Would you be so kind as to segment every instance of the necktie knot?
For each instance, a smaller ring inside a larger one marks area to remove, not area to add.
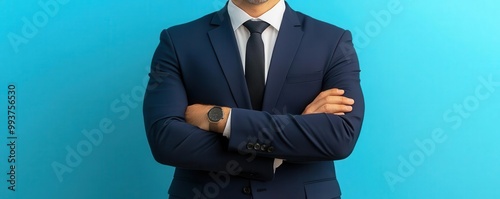
[[[251,33],[255,33],[262,34],[262,32],[270,25],[266,22],[264,21],[255,21],[249,20],[243,24],[250,32]]]

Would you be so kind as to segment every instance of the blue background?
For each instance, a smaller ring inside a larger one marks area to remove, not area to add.
[[[157,45],[160,31],[170,26],[192,20],[219,9],[225,4],[226,0],[142,1],[88,1],[56,0],[22,1],[0,0],[0,113],[0,178],[0,198],[165,198],[172,175],[173,168],[158,164],[153,160],[144,133],[141,104],[151,57]],[[347,159],[337,163],[338,176],[345,198],[500,198],[500,148],[498,144],[500,137],[500,28],[498,24],[500,4],[495,0],[467,1],[356,0],[346,1],[319,0],[311,1],[287,0],[294,9],[352,31],[362,67],[362,84],[366,97],[367,109],[362,134],[354,153]],[[17,177],[16,192],[8,191],[7,136],[7,87],[10,83],[17,86]],[[83,153],[79,162],[69,165],[65,159],[79,148]],[[82,133],[93,130],[103,136],[94,144]],[[53,164],[67,165],[68,171],[57,176]],[[34,27],[29,31],[22,30],[31,23]],[[51,5],[50,9],[44,9],[43,4]],[[18,43],[11,41],[17,34]],[[493,81],[488,88],[486,81]]]

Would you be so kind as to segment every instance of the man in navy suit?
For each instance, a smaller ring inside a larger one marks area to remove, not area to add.
[[[364,114],[364,101],[360,85],[358,60],[353,46],[351,33],[338,27],[317,20],[293,10],[282,0],[229,0],[227,5],[221,10],[191,22],[166,29],[161,33],[159,45],[153,57],[150,79],[144,102],[144,117],[147,136],[154,158],[160,163],[177,167],[169,191],[170,198],[220,198],[227,199],[240,198],[269,199],[273,198],[300,199],[340,198],[341,193],[337,180],[333,161],[343,159],[350,155],[359,136]]]

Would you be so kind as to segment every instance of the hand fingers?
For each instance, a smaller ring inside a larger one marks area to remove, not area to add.
[[[319,101],[320,104],[339,104],[348,105],[352,105],[354,104],[354,100],[353,99],[341,96],[329,96],[324,98]]]
[[[331,89],[321,92],[315,99],[316,100],[317,100],[330,96],[342,96],[345,92],[345,91],[340,89],[335,88]]]
[[[330,114],[343,115],[348,112],[351,112],[353,109],[353,107],[349,105],[333,104],[325,104],[315,109],[307,109],[302,113],[305,114],[326,113]]]
[[[322,113],[327,113],[339,115],[343,115],[347,112],[352,112],[352,106],[355,102],[352,98],[344,97],[345,91],[337,88],[333,88],[322,92],[307,106],[303,113],[303,114]]]
[[[331,97],[340,96],[344,95],[345,91],[340,89],[334,88],[335,89],[330,89],[322,92],[315,98],[311,104],[314,104],[323,99]],[[345,98],[346,101],[345,104],[350,104],[351,106],[354,102],[354,100],[348,100],[351,98]],[[350,102],[351,101],[353,102]]]
[[[335,104],[325,104],[325,105],[320,107],[320,108],[313,112],[316,113],[329,113],[331,114],[351,112],[353,108],[352,107],[352,106],[341,105]]]
[[[325,113],[349,112],[352,111],[352,105],[354,104],[354,100],[346,97],[340,96],[327,96],[327,97],[317,100],[307,106],[304,112],[305,114],[310,113],[312,113],[321,112],[320,108],[324,107],[326,104],[328,109]],[[336,105],[340,105],[341,106],[336,106]]]

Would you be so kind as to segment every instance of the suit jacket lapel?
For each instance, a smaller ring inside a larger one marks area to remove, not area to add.
[[[236,40],[229,16],[227,12],[227,6],[218,12],[215,13],[211,23],[217,26],[216,28],[208,32],[209,37],[222,69],[231,91],[233,97],[238,107],[243,108],[250,109],[251,105],[250,98],[248,93],[244,75],[242,63],[237,45]]]
[[[287,5],[277,39],[274,49],[268,74],[263,104],[263,110],[268,111],[273,111],[272,109],[275,105],[280,94],[280,91],[285,81],[289,69],[300,45],[303,34],[301,24],[296,13]]]

